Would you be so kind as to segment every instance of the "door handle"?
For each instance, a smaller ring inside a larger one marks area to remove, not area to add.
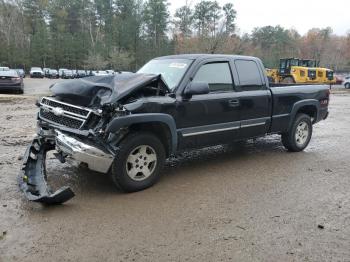
[[[232,99],[234,100],[229,100],[228,103],[230,107],[238,107],[240,104],[238,99]]]

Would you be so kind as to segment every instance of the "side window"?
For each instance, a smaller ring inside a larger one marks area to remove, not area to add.
[[[210,63],[202,65],[194,77],[193,82],[205,82],[209,84],[210,92],[222,92],[233,91],[233,84],[232,77],[229,64],[228,62],[213,62],[215,63]]]
[[[264,88],[260,73],[259,68],[255,61],[249,60],[236,60],[235,63],[237,70],[238,75],[240,82],[240,87],[242,91],[247,91],[260,90]]]

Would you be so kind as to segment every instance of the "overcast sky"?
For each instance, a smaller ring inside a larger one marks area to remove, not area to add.
[[[236,22],[241,34],[246,33],[250,33],[253,28],[269,25],[280,25],[286,28],[295,28],[299,33],[304,34],[310,29],[316,27],[323,28],[329,26],[333,28],[334,32],[339,35],[345,35],[350,29],[350,0],[333,0],[329,1],[315,0],[296,0],[292,1],[272,0],[217,0],[221,6],[229,2],[233,3],[237,13],[237,18]],[[170,10],[172,14],[178,8],[186,4],[186,0],[168,0],[170,4]],[[193,8],[196,3],[200,2],[200,0],[187,0]]]

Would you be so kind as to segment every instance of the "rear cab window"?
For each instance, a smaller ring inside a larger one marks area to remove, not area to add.
[[[267,88],[263,82],[262,78],[258,64],[255,61],[251,60],[247,60],[239,59],[234,61],[234,62],[237,72],[239,80],[240,85],[239,83],[238,89],[241,91],[245,91],[262,90]]]

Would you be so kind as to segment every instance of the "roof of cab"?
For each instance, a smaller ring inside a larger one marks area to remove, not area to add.
[[[173,55],[158,57],[154,59],[190,59],[195,60],[199,59],[218,58],[226,58],[243,59],[258,60],[258,58],[249,56],[232,55],[222,54],[181,54],[177,55]]]

